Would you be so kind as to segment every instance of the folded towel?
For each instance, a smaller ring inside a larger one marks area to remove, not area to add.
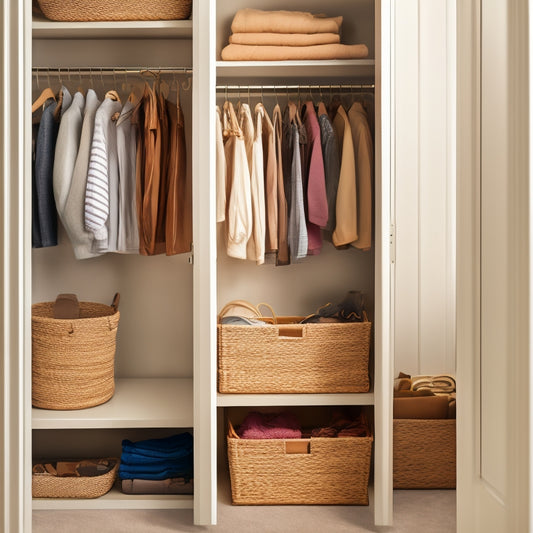
[[[284,33],[339,33],[340,28],[343,20],[343,16],[328,18],[323,15],[314,15],[308,12],[288,11],[265,11],[256,9],[246,8],[238,11],[235,15],[231,27],[232,33],[252,33],[261,32]]]
[[[149,474],[155,474],[166,471],[181,472],[188,472],[192,470],[193,464],[193,458],[192,455],[181,461],[167,462],[169,463],[156,465],[132,464],[121,463],[119,470],[121,472],[127,472],[131,474],[135,473],[140,475]],[[175,476],[166,476],[169,477],[177,477]]]
[[[128,494],[193,494],[193,480],[188,481],[181,477],[176,478],[167,478],[163,480],[143,480],[137,478],[133,479],[121,480],[121,486],[122,492]]]
[[[157,480],[161,480],[176,477],[182,477],[186,479],[192,478],[193,474],[192,468],[187,470],[181,470],[167,469],[151,473],[139,473],[134,470],[129,470],[121,465],[119,468],[119,475],[120,479],[134,479]]]
[[[233,44],[229,44],[222,50],[221,55],[222,60],[227,61],[274,61],[297,60],[324,60],[347,59],[359,59],[368,57],[368,49],[366,45],[362,44],[351,45],[337,44],[327,44],[311,46],[260,46]]]
[[[237,432],[240,437],[244,439],[280,439],[301,438],[301,429],[300,424],[296,416],[289,412],[276,413],[272,414],[265,414],[257,412],[251,412],[246,417]]]
[[[454,376],[446,374],[442,374],[440,375],[426,375],[414,376],[411,378],[412,382],[411,390],[421,390],[426,389],[430,390],[436,394],[448,394],[456,391],[456,384]]]
[[[311,437],[324,437],[328,438],[343,437],[364,437],[370,435],[370,430],[364,413],[360,412],[359,415],[354,418],[346,409],[333,411],[329,427],[316,428],[312,430]]]
[[[394,398],[393,403],[393,418],[398,419],[444,419],[448,418],[448,398],[444,396],[427,396],[429,397]]]
[[[159,439],[150,439],[142,441],[133,442],[127,439],[122,441],[122,446],[123,452],[132,453],[148,457],[157,458],[165,458],[180,457],[187,451],[191,451],[193,447],[193,438],[190,432],[185,432],[167,438]]]
[[[155,470],[160,470],[168,466],[180,466],[188,462],[192,464],[192,459],[193,455],[192,451],[188,451],[187,453],[178,458],[168,458],[164,459],[158,458],[149,458],[126,452],[123,452],[121,456],[121,464]]]
[[[340,43],[340,36],[335,33],[297,34],[299,33],[282,34],[278,33],[237,33],[229,36],[229,44],[254,45],[289,46],[308,46],[322,44],[331,44]]]

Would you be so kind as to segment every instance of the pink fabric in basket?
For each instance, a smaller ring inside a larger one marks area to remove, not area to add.
[[[302,438],[301,426],[296,416],[289,412],[275,413],[268,414],[256,412],[250,412],[247,416],[237,431],[237,434],[244,439],[281,439]]]

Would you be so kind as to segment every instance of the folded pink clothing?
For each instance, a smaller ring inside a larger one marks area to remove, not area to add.
[[[249,33],[262,32],[285,33],[339,33],[343,18],[342,16],[328,18],[323,15],[314,15],[308,12],[290,11],[265,11],[256,9],[246,8],[239,10],[235,15],[231,27],[232,33]]]
[[[331,44],[340,43],[340,38],[339,34],[333,33],[300,34],[296,33],[283,34],[279,33],[235,33],[229,37],[229,44],[254,45],[289,46],[308,46],[322,44]]]
[[[325,44],[310,46],[261,46],[234,44],[230,44],[222,49],[221,56],[222,60],[227,61],[274,61],[297,60],[324,60],[347,59],[361,59],[368,57],[368,49],[366,45],[362,44],[351,45],[339,44]]]
[[[282,439],[301,438],[302,434],[300,424],[296,416],[289,412],[275,413],[268,414],[256,412],[250,412],[236,432],[242,439]]]

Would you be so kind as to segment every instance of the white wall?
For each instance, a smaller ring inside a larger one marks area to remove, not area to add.
[[[396,141],[394,162],[396,203],[394,217],[396,234],[395,285],[395,372],[401,371],[414,374],[454,373],[455,369],[455,225],[455,0],[399,0],[395,2],[394,75],[396,82]]]

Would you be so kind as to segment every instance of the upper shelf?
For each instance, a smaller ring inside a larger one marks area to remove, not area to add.
[[[102,22],[57,22],[41,18],[33,17],[32,32],[33,38],[46,39],[118,39],[141,38],[164,39],[172,38],[187,39],[192,38],[192,20],[162,21],[124,21]]]
[[[74,429],[160,427],[189,428],[193,427],[193,386],[192,379],[175,379],[171,378],[151,379],[116,379],[114,398],[103,404],[89,409],[65,411],[47,410],[32,408],[32,429]]]
[[[362,59],[362,60],[278,61],[216,61],[217,76],[218,80],[242,78],[253,79],[259,83],[263,80],[282,82],[289,79],[303,78],[310,81],[314,80],[327,79],[332,83],[338,80],[370,80],[374,78],[375,60],[371,59]]]

